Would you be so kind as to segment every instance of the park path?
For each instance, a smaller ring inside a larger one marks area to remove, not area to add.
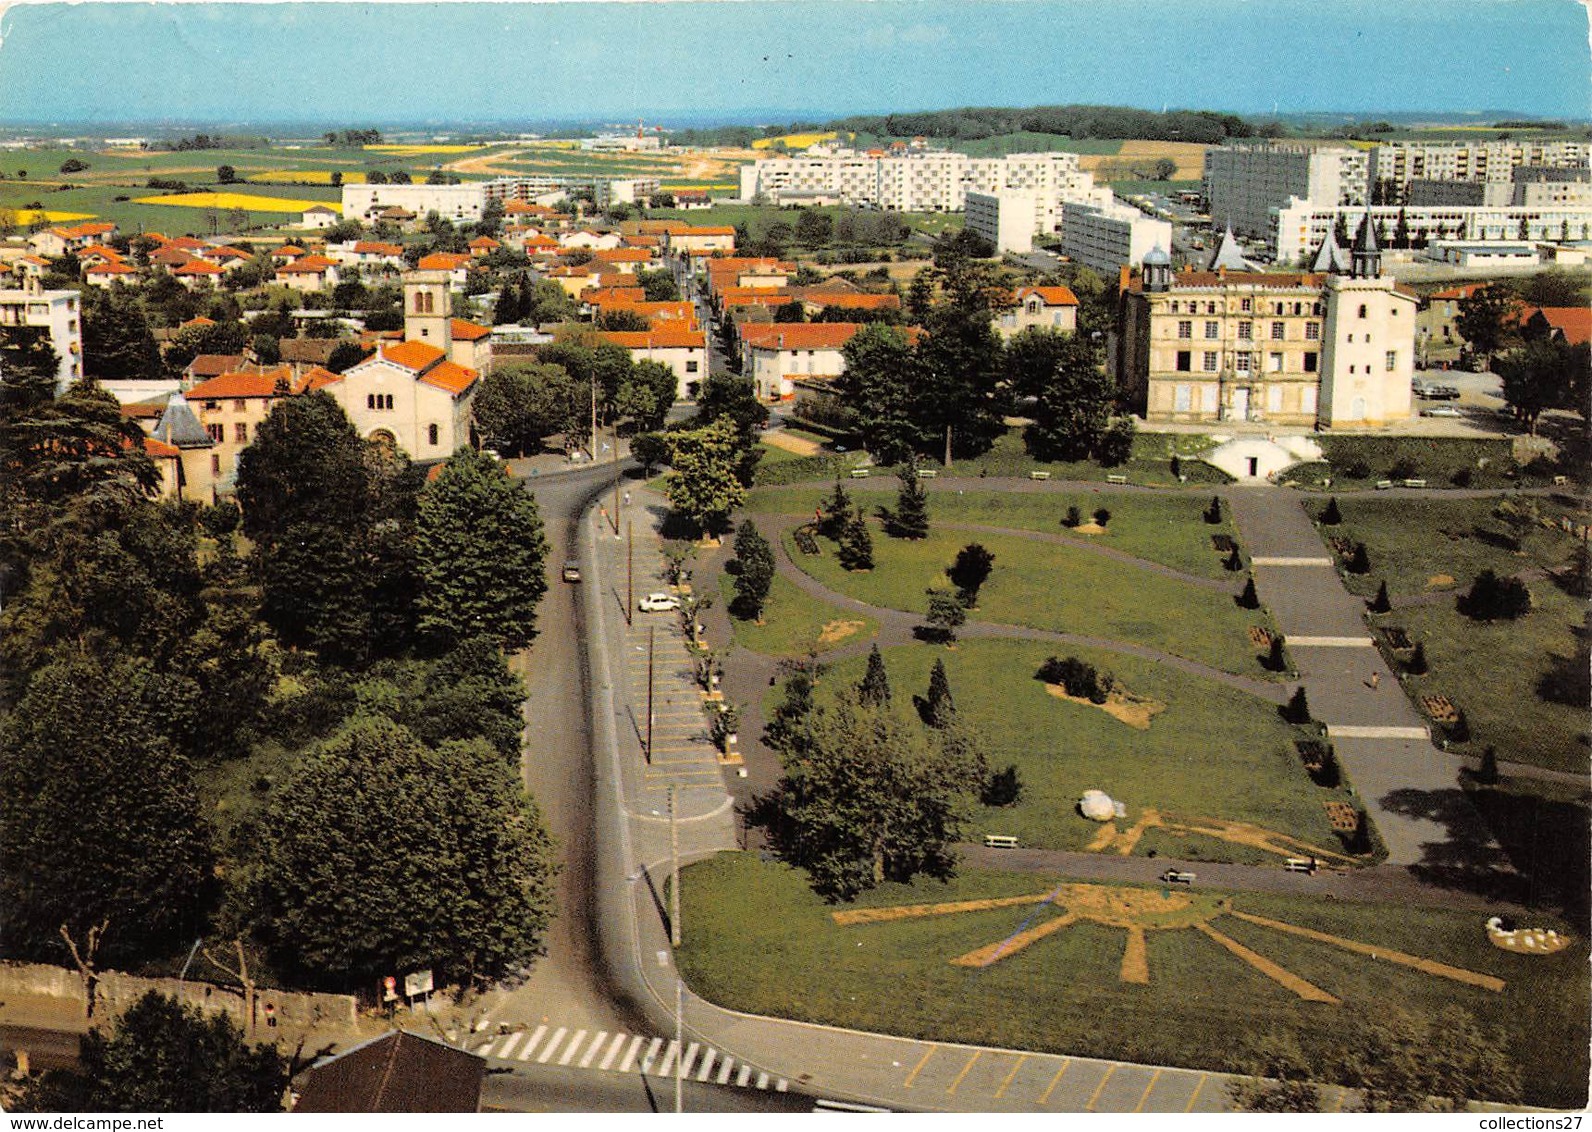
[[[1344,769],[1370,811],[1387,849],[1389,861],[1437,878],[1492,887],[1510,873],[1507,862],[1459,787],[1457,760],[1434,747],[1424,724],[1400,689],[1397,675],[1387,667],[1365,624],[1363,601],[1346,590],[1338,576],[1333,557],[1294,493],[1259,485],[1223,491],[1250,559],[1258,593],[1285,635],[1314,717],[1326,725]]]

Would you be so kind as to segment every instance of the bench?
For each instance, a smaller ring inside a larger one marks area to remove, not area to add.
[[[1563,475],[1555,475],[1552,479],[1553,486],[1565,486],[1567,483],[1567,477]]]
[[[871,473],[869,468],[863,467],[858,467],[850,470],[849,474],[851,478],[868,478]]]
[[[1010,835],[985,835],[984,840],[984,846],[989,848],[1014,849],[1018,847],[1018,838]]]
[[[1052,473],[1049,471],[1030,471],[1029,478],[1036,481],[1045,481],[1051,479]]]
[[[1428,482],[1424,479],[1415,478],[1417,479],[1404,479],[1403,486],[1407,488],[1425,488]]]
[[[1304,858],[1290,857],[1285,860],[1284,867],[1286,871],[1313,874],[1317,871],[1318,863],[1315,858]]]
[[[923,479],[929,479],[936,478],[939,474],[938,470],[930,468],[921,468],[916,470],[916,477]]]
[[[1390,489],[1394,486],[1392,480],[1380,480],[1375,483],[1375,490],[1385,490]]]
[[[1126,475],[1118,474],[1108,474],[1106,478],[1107,482],[1113,484],[1127,484],[1128,482]]]

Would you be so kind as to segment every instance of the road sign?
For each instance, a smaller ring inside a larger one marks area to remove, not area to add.
[[[410,998],[429,993],[433,990],[433,972],[428,969],[423,971],[412,973],[405,976],[404,985],[405,996]]]

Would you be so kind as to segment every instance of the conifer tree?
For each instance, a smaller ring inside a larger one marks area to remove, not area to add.
[[[1369,609],[1373,613],[1381,614],[1389,612],[1392,608],[1386,583],[1384,579],[1380,584],[1376,595],[1369,605]]]
[[[956,710],[943,660],[936,659],[931,671],[927,694],[921,702],[920,714],[927,725],[937,729],[948,727],[955,718]]]
[[[891,692],[883,659],[878,646],[874,645],[869,654],[866,671],[857,691],[859,704],[870,707],[878,707],[888,704],[891,699]]]
[[[872,539],[867,522],[859,508],[851,513],[844,523],[839,536],[838,559],[841,566],[848,571],[871,570],[874,564]]]
[[[901,485],[898,493],[896,510],[892,511],[880,507],[880,516],[884,520],[887,533],[896,538],[919,540],[926,537],[929,531],[929,522],[927,494],[912,464],[901,465],[897,473]]]
[[[1329,501],[1320,518],[1321,523],[1325,525],[1338,525],[1343,521],[1337,498],[1333,496]]]
[[[1253,610],[1259,607],[1259,601],[1253,576],[1250,576],[1247,580],[1238,602],[1241,608]]]

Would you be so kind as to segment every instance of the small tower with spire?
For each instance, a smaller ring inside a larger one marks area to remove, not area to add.
[[[1327,233],[1311,265],[1311,271],[1316,273],[1338,275],[1349,274],[1351,267],[1348,256],[1337,240],[1334,228],[1329,225]]]
[[[1144,291],[1154,293],[1170,291],[1172,281],[1172,262],[1169,254],[1157,243],[1142,259],[1142,285]]]
[[[1352,249],[1352,262],[1351,277],[1358,279],[1371,279],[1381,275],[1381,250],[1379,246],[1369,210],[1366,211],[1355,238]]]

